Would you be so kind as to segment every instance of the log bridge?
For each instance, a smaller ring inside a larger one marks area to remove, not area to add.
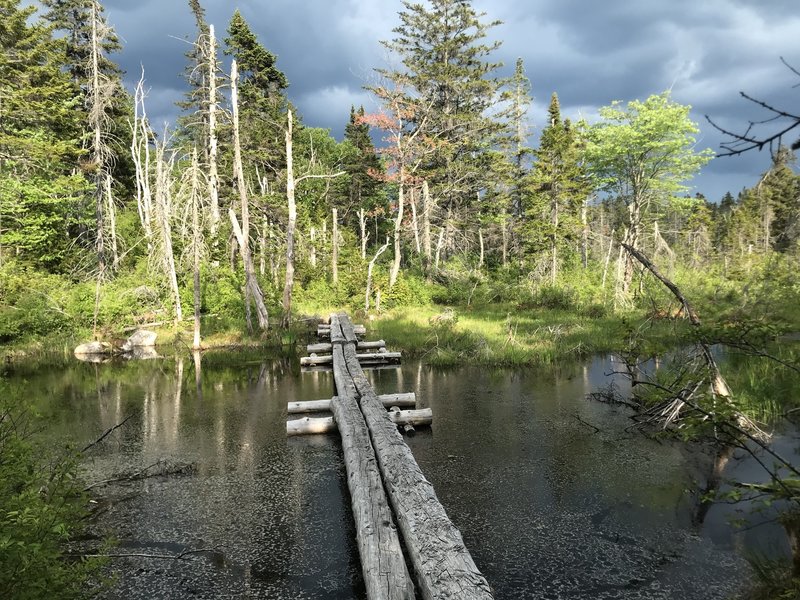
[[[317,419],[307,417],[287,422],[287,435],[338,431],[341,439],[364,579],[368,598],[394,600],[419,598],[428,599],[493,599],[491,587],[477,568],[458,530],[448,518],[431,485],[424,476],[399,431],[398,426],[430,424],[432,419],[431,409],[401,410],[400,406],[415,406],[415,394],[377,395],[366,378],[362,366],[399,360],[399,353],[385,352],[385,342],[359,342],[357,335],[365,333],[363,326],[354,326],[345,313],[331,315],[329,326],[319,325],[318,334],[330,339],[330,343],[309,345],[309,352],[331,352],[329,363],[311,362],[310,365],[331,364],[337,395],[325,400],[289,403],[289,415],[323,410],[332,412],[332,417]],[[376,355],[397,354],[396,358],[364,357],[364,354]],[[358,350],[378,350],[373,353]]]

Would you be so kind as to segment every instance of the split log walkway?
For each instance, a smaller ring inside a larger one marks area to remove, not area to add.
[[[489,584],[479,571],[464,544],[460,533],[448,518],[431,485],[424,476],[384,404],[385,397],[376,396],[359,363],[357,332],[346,313],[331,315],[330,327],[319,327],[319,333],[330,339],[336,395],[328,402],[333,415],[331,421],[340,433],[367,595],[371,599],[410,599],[418,596],[424,599],[489,599],[493,597]],[[392,408],[392,413],[420,413]],[[403,553],[403,546],[407,552],[409,567]]]

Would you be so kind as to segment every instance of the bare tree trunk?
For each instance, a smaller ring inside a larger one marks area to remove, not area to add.
[[[312,267],[316,267],[317,263],[316,250],[316,228],[312,227],[310,229],[310,262]]]
[[[601,289],[604,289],[605,287],[610,259],[613,248],[613,240],[614,230],[612,229],[609,241],[609,246],[608,251],[606,255],[602,279]]]
[[[288,218],[286,234],[286,260],[285,279],[283,295],[283,327],[288,327],[290,323],[292,295],[294,279],[294,238],[297,216],[295,198],[295,184],[293,168],[292,140],[293,120],[291,109],[287,115],[287,128],[285,132],[286,156],[286,190],[288,206]]]
[[[368,234],[366,231],[366,218],[365,211],[362,207],[359,211],[360,241],[361,239],[361,256],[362,260],[366,260],[366,249]]]
[[[556,283],[558,272],[558,256],[557,239],[559,223],[559,207],[557,198],[553,198],[551,209],[551,223],[553,228],[553,232],[551,236],[551,282],[554,286]]]
[[[100,277],[104,277],[106,265],[104,233],[104,212],[103,187],[106,174],[106,167],[107,149],[103,140],[103,119],[105,111],[101,86],[101,77],[99,65],[100,49],[101,42],[98,30],[98,21],[99,17],[97,2],[92,0],[91,8],[92,30],[91,49],[91,107],[89,113],[90,123],[93,129],[93,135],[92,150],[95,173],[95,209],[96,231],[96,248]]]
[[[196,147],[192,154],[191,200],[192,212],[192,239],[193,261],[193,280],[194,322],[193,341],[192,350],[199,350],[201,346],[201,326],[200,322],[201,306],[200,267],[200,254],[201,234],[199,214],[200,209],[199,202],[199,165]]]
[[[333,207],[332,212],[332,253],[331,257],[332,279],[334,287],[338,282],[338,254],[339,246],[338,215],[338,209]]]
[[[218,146],[216,117],[217,99],[216,68],[217,68],[215,31],[213,25],[209,25],[208,62],[209,101],[208,116],[208,170],[208,189],[210,201],[210,232],[213,244],[216,240],[220,218],[218,184],[218,169],[217,164]]]
[[[259,236],[259,273],[262,277],[265,275],[266,249],[266,241],[268,224],[268,220],[264,217],[262,217],[262,225]]]
[[[234,176],[240,199],[241,217],[242,221],[241,226],[232,208],[229,209],[229,215],[236,240],[239,244],[245,272],[245,306],[249,307],[248,296],[252,298],[255,304],[258,323],[261,330],[266,331],[269,325],[268,312],[263,297],[263,293],[257,280],[249,244],[249,210],[246,185],[244,177],[241,152],[239,125],[238,96],[238,66],[236,60],[232,60],[231,73],[231,97],[233,124],[234,166],[233,164]]]
[[[508,213],[504,213],[501,220],[502,246],[502,265],[503,267],[507,266],[508,258]]]
[[[137,194],[137,209],[144,233],[147,246],[148,257],[152,259],[153,255],[152,204],[152,196],[150,186],[150,160],[149,139],[150,131],[148,126],[144,99],[145,95],[144,88],[144,69],[135,89],[135,104],[134,121],[131,127],[132,136],[131,153],[135,168],[135,175]],[[141,107],[141,115],[138,113]]]
[[[639,199],[634,199],[628,206],[630,222],[622,243],[638,250],[641,227],[641,217],[642,201]],[[630,253],[623,255],[624,261],[624,265],[621,289],[621,295],[628,296],[633,279],[635,265],[632,257]]]
[[[589,231],[587,217],[587,200],[584,200],[581,209],[582,237],[582,264],[584,269],[588,268],[588,256],[589,250],[588,245]]]
[[[373,269],[376,261],[381,254],[389,247],[389,239],[387,235],[385,244],[379,248],[374,256],[369,263],[366,283],[365,304],[365,312],[369,312]]]
[[[106,172],[105,181],[105,191],[108,216],[110,239],[111,243],[112,261],[112,269],[116,271],[118,267],[119,260],[116,227],[116,213],[112,191],[112,179],[110,174]]]
[[[411,187],[410,191],[411,199],[410,204],[412,212],[412,222],[415,244],[415,249],[418,256],[421,254],[421,248],[419,226],[417,212],[417,195],[416,188]]]
[[[435,253],[435,258],[434,267],[438,272],[440,261],[441,253],[443,245],[445,230],[445,226],[440,227]]]
[[[401,243],[400,238],[404,208],[404,171],[401,165],[399,173],[398,204],[398,210],[394,230],[394,257],[390,272],[389,285],[390,288],[394,286],[399,274],[401,259]]]
[[[478,232],[479,238],[479,259],[478,270],[482,269],[484,264],[484,240],[482,230],[480,227]]]
[[[163,140],[157,149],[156,164],[156,215],[161,235],[163,267],[175,301],[175,320],[176,326],[182,319],[182,308],[176,270],[172,240],[171,221],[171,196],[170,192],[171,178],[171,162],[168,162],[165,156],[166,148],[166,140]]]
[[[422,241],[426,270],[429,266],[432,258],[431,227],[430,222],[431,202],[429,186],[427,180],[424,180],[422,184],[423,209],[422,216]]]

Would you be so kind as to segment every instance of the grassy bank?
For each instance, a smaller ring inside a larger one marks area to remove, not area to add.
[[[385,339],[392,348],[404,351],[408,356],[420,358],[427,363],[441,365],[473,364],[503,366],[542,365],[570,359],[582,358],[593,354],[621,350],[627,342],[630,332],[644,323],[644,316],[637,312],[599,315],[586,312],[539,308],[522,311],[515,305],[496,304],[482,307],[446,308],[432,306],[396,309],[371,322],[369,328],[371,337]],[[656,338],[675,334],[670,323],[655,327]]]

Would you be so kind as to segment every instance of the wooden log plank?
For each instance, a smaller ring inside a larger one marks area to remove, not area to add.
[[[333,417],[305,417],[297,419],[287,420],[287,436],[325,434],[337,431],[337,424]],[[432,413],[431,408],[416,410],[398,410],[387,413],[392,421],[399,426],[415,426],[430,425],[432,421]],[[331,411],[338,400],[336,396],[331,403]]]
[[[370,599],[402,600],[415,598],[413,582],[407,568],[398,535],[384,489],[374,452],[364,420],[355,400],[355,388],[346,371],[341,345],[333,350],[338,359],[334,364],[334,375],[338,395],[332,406],[334,418],[340,431],[360,555],[367,594]]]
[[[332,417],[315,418],[306,417],[287,421],[286,428],[287,436],[328,433],[336,430],[337,428]]]
[[[432,424],[433,417],[432,408],[426,408],[415,410],[399,410],[399,407],[398,410],[394,410],[387,413],[391,421],[397,425],[405,425],[407,424],[417,426],[428,425]]]
[[[321,400],[289,402],[287,408],[287,414],[298,414],[314,412],[330,411],[332,399],[325,399]],[[380,395],[378,397],[382,404],[388,408],[395,406],[400,407],[411,407],[416,406],[416,397],[414,392],[404,393]]]
[[[307,351],[309,354],[314,353],[323,353],[332,351],[332,343],[324,342],[307,345]],[[378,349],[386,347],[386,342],[383,340],[376,340],[374,341],[359,341],[357,345],[358,350]]]
[[[491,587],[478,569],[464,544],[461,534],[447,516],[431,485],[422,473],[409,448],[381,405],[363,373],[356,357],[355,349],[351,343],[342,347],[347,369],[360,396],[360,408],[369,429],[384,484],[399,524],[407,551],[415,572],[419,591],[424,599],[462,598],[467,599],[489,599],[493,597]],[[346,329],[348,319],[341,318],[342,327]]]
[[[401,360],[401,352],[377,352],[375,353],[362,353],[357,355],[359,360],[370,362],[389,362]],[[319,356],[315,356],[301,357],[300,362],[301,366],[329,364],[333,362],[333,355],[323,355]]]
[[[340,313],[338,316],[338,325],[341,327],[342,333],[346,341],[353,344],[357,344],[356,328],[351,321],[349,317],[346,313]]]

